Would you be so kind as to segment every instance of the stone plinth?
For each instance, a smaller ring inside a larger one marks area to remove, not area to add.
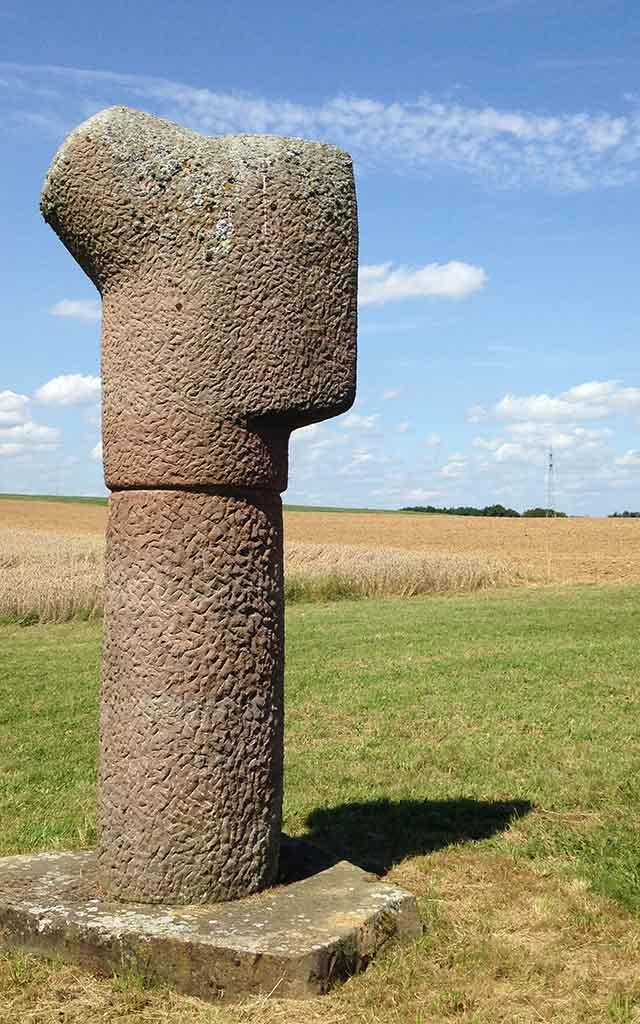
[[[0,858],[0,935],[5,943],[37,953],[61,958],[103,974],[133,969],[150,982],[166,983],[181,992],[207,999],[267,994],[279,997],[302,998],[325,993],[333,984],[357,973],[392,940],[413,939],[423,933],[414,897],[404,889],[388,884],[344,861],[303,880],[233,902],[204,906],[156,906],[109,901],[101,898],[93,853],[77,852]]]

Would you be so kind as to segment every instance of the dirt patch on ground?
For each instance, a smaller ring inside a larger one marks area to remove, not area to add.
[[[514,562],[535,577],[556,582],[640,582],[640,520],[604,519],[593,518],[552,520],[361,513],[291,511],[285,513],[286,540],[331,544],[352,544],[430,552],[489,555]],[[0,526],[77,534],[104,532],[107,507],[73,502],[44,502],[6,499],[0,502]]]

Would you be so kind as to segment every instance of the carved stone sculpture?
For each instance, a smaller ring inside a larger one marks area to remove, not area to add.
[[[345,411],[355,395],[357,220],[351,161],[340,149],[310,141],[259,135],[205,137],[140,112],[117,106],[97,114],[72,133],[55,156],[42,192],[41,212],[102,294],[103,449],[106,482],[111,492],[107,538],[104,651],[101,714],[98,862],[102,885],[115,899],[184,904],[228,900],[263,889],[275,880],[281,822],[283,703],[283,608],[281,491],[287,486],[287,445],[292,429]]]

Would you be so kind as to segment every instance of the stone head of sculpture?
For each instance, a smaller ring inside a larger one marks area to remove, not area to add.
[[[355,195],[350,157],[337,148],[314,142],[263,135],[205,137],[158,118],[120,106],[97,113],[69,136],[53,160],[41,197],[42,213],[103,295],[103,438],[106,481],[109,487],[206,486],[286,487],[288,437],[293,428],[338,414],[351,406],[355,393],[357,230]]]

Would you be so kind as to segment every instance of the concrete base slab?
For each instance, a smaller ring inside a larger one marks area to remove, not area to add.
[[[181,992],[209,999],[254,994],[299,998],[325,993],[332,985],[362,970],[370,960],[393,940],[417,938],[423,932],[413,895],[344,861],[311,876],[233,903],[177,907],[110,902],[100,897],[93,854],[87,851],[0,858],[0,942],[36,953],[73,962],[103,974],[132,969],[150,981],[166,983]]]

